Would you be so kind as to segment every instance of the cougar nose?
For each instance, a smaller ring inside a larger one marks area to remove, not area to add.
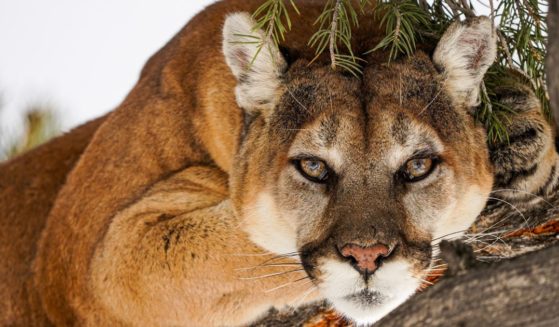
[[[388,256],[390,251],[388,247],[382,244],[378,244],[373,246],[363,247],[359,245],[351,243],[353,244],[347,244],[342,248],[340,252],[344,257],[349,258],[353,258],[356,264],[359,271],[366,274],[370,274],[374,272],[380,265],[382,259]]]

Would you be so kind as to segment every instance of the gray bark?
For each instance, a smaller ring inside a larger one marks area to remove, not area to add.
[[[473,268],[456,276],[444,279],[426,291],[417,295],[391,313],[374,326],[380,327],[401,326],[553,326],[559,326],[559,247],[557,245],[512,259],[490,264],[485,264]]]

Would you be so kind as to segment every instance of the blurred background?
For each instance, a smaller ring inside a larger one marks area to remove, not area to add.
[[[120,103],[135,83],[142,67],[149,57],[165,44],[195,14],[214,1],[210,0],[117,0],[78,1],[72,0],[1,0],[0,5],[0,161],[14,152],[19,152],[52,135],[60,133],[111,110]]]

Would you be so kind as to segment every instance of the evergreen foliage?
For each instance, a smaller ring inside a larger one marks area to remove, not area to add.
[[[388,51],[388,61],[393,60],[401,56],[411,56],[415,51],[417,42],[426,40],[437,41],[453,20],[463,20],[477,15],[471,0],[325,0],[325,7],[314,24],[318,27],[307,44],[315,49],[317,57],[328,50],[332,69],[345,69],[355,76],[359,76],[364,60],[351,49],[352,27],[359,25],[359,11],[373,10],[375,17],[385,29],[385,36],[371,51],[384,50]],[[549,99],[545,85],[544,59],[546,54],[547,34],[546,14],[547,6],[546,0],[501,0],[495,5],[494,0],[473,0],[488,8],[498,36],[498,58],[486,76],[482,86],[481,103],[475,115],[487,128],[490,142],[509,140],[503,125],[514,112],[496,100],[494,89],[510,77],[511,71],[520,76],[529,84],[540,100],[545,114],[550,118]],[[291,26],[296,20],[289,17],[286,2],[300,14],[293,0],[266,0],[253,14],[258,23],[256,27],[264,30],[277,46]],[[261,48],[263,43],[260,39]]]
[[[358,26],[358,15],[356,9],[353,5],[351,0],[338,0],[334,1],[327,1],[323,11],[314,24],[319,26],[318,30],[310,39],[308,45],[316,49],[316,60],[327,48],[329,52],[332,69],[339,67],[346,70],[355,76],[361,73],[361,68],[358,61],[363,59],[358,58],[353,52],[351,44],[352,26]],[[344,55],[340,50],[340,46],[346,49],[349,55]],[[362,10],[367,1],[361,1],[359,10]]]

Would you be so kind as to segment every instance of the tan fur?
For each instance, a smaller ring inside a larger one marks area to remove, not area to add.
[[[227,176],[219,169],[204,167],[190,167],[155,185],[137,202],[114,217],[105,237],[102,248],[97,249],[92,264],[92,290],[94,294],[110,294],[99,299],[105,315],[119,317],[122,322],[134,325],[182,325],[186,323],[193,325],[238,325],[256,318],[272,306],[291,304],[301,290],[288,287],[273,292],[272,288],[303,277],[305,272],[268,278],[257,278],[261,276],[296,269],[296,265],[280,268],[257,267],[264,261],[272,258],[249,241],[244,234],[238,232],[240,223],[232,212],[231,204],[227,196]],[[176,301],[188,294],[189,302]],[[164,239],[164,252],[161,251],[162,235]],[[250,289],[264,290],[256,293]],[[124,280],[127,287],[121,286]]]
[[[306,14],[299,17],[284,45],[296,58],[291,62],[273,47],[251,65],[246,64],[255,48],[228,42],[237,31],[249,33],[253,23],[245,12],[252,12],[261,1],[232,0],[216,3],[199,14],[146,64],[138,82],[123,103],[110,115],[1,166],[2,178],[13,170],[17,176],[0,184],[0,220],[11,228],[3,230],[1,251],[8,259],[1,266],[7,277],[0,284],[4,296],[0,323],[8,325],[74,325],[97,326],[142,325],[241,325],[252,321],[273,306],[295,305],[325,297],[351,318],[363,322],[373,322],[413,293],[431,261],[431,240],[465,230],[483,208],[494,179],[483,129],[470,114],[474,89],[454,89],[453,60],[461,55],[443,46],[433,61],[423,52],[387,65],[383,55],[372,54],[360,80],[331,69],[325,57],[309,65],[314,53],[305,46],[314,29],[313,22],[322,9],[320,1],[299,4]],[[346,243],[370,245],[381,242],[397,249],[368,281],[336,252]],[[443,160],[434,174],[415,184],[396,182],[399,169],[418,149],[431,151]],[[311,184],[294,168],[293,159],[301,154],[321,157],[336,171],[336,185]],[[378,27],[370,16],[354,33],[356,52],[370,48],[379,39]],[[347,297],[360,295],[362,285],[395,298],[377,303],[372,315]],[[491,61],[492,49],[478,51],[484,64],[468,67],[475,88]],[[33,197],[28,171],[32,158],[45,163],[35,176],[43,187],[38,198]],[[488,47],[494,46],[490,33],[481,33]],[[486,19],[473,25],[483,29]],[[60,156],[68,156],[68,161],[60,164]],[[41,210],[28,210],[38,204]]]

